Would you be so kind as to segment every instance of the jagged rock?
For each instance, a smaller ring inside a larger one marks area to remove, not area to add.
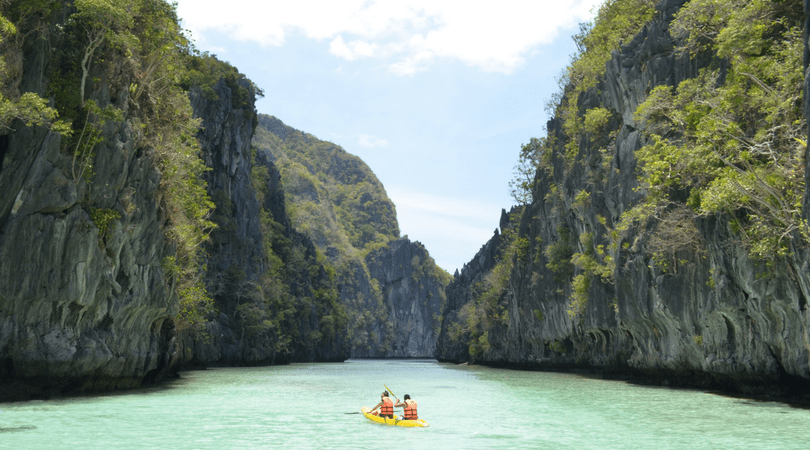
[[[456,271],[452,283],[446,287],[447,301],[442,313],[443,318],[434,356],[440,361],[468,362],[468,350],[465,343],[469,338],[462,336],[460,340],[451,337],[451,328],[456,325],[463,325],[459,313],[462,307],[474,300],[473,287],[482,281],[486,274],[490,272],[495,265],[501,249],[501,236],[497,228],[493,236],[478,252],[469,263],[464,264],[461,272]],[[504,210],[502,216],[506,215]]]

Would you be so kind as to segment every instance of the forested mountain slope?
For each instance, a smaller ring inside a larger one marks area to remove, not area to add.
[[[439,327],[439,316],[444,305],[444,288],[449,281],[449,275],[438,267],[421,244],[400,237],[394,204],[388,198],[382,185],[365,163],[336,145],[287,126],[275,117],[260,114],[258,127],[253,141],[259,158],[273,161],[279,167],[292,224],[313,239],[316,246],[334,266],[340,286],[340,298],[348,314],[348,336],[352,356],[375,357],[391,356],[428,357],[433,354]]]
[[[560,95],[549,105],[554,114],[544,138],[533,140],[522,149],[520,167],[536,175],[513,185],[526,203],[512,212],[498,234],[450,285],[437,354],[440,359],[548,369],[579,369],[667,384],[708,387],[745,393],[806,394],[810,385],[808,242],[805,178],[807,127],[801,99],[807,56],[801,38],[806,15],[800,1],[685,1],[611,0],[602,5],[595,20],[574,37],[580,49],[563,79]],[[488,289],[473,289],[481,279]]]

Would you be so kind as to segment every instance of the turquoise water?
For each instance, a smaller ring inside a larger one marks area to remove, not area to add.
[[[214,369],[183,373],[181,379],[160,387],[112,395],[56,400],[0,404],[0,448],[49,449],[242,449],[265,448],[483,449],[496,448],[567,449],[772,449],[809,448],[810,411],[772,402],[757,402],[696,391],[646,387],[568,374],[516,371],[440,363],[430,360],[353,360],[334,364],[297,364],[271,367]],[[419,403],[419,416],[430,423],[429,429],[389,427],[373,423],[355,412],[377,403],[386,383],[400,398],[407,392]]]

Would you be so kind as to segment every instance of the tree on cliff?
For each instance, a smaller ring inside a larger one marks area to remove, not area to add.
[[[126,31],[132,26],[132,18],[121,2],[110,0],[76,0],[74,4],[78,12],[72,15],[70,19],[76,22],[84,31],[87,40],[81,61],[82,76],[79,84],[81,104],[84,105],[86,83],[93,57],[96,51],[103,42],[107,41],[114,45],[123,43],[135,37]]]
[[[20,35],[14,23],[5,16],[0,13],[0,69],[0,129],[0,133],[7,131],[14,131],[11,127],[13,120],[20,120],[26,125],[44,125],[57,132],[66,135],[70,133],[70,126],[58,119],[60,113],[54,108],[47,106],[47,101],[35,93],[31,92],[20,93],[17,87],[18,79],[21,75],[22,45],[25,37]],[[36,12],[31,8],[27,8],[21,11],[16,14],[24,19]]]

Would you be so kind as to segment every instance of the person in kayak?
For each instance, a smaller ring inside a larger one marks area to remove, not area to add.
[[[385,418],[393,419],[394,417],[393,413],[394,403],[389,397],[388,390],[382,392],[381,397],[381,401],[376,405],[372,408],[371,414],[378,415]]]
[[[399,416],[397,420],[418,420],[417,407],[417,403],[413,400],[411,398],[409,394],[405,394],[403,402],[397,402],[394,407],[404,407],[403,415]]]

